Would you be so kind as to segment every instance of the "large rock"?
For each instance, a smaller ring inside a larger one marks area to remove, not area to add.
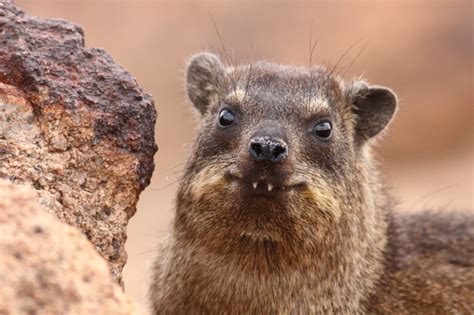
[[[42,206],[61,220],[80,229],[95,246],[97,250],[108,262],[113,278],[122,285],[121,272],[126,260],[125,246],[127,222],[135,212],[139,194],[149,183],[154,168],[153,157],[157,149],[154,140],[154,128],[156,113],[152,98],[143,92],[133,77],[101,49],[85,49],[84,44],[84,33],[81,27],[62,20],[44,20],[29,16],[17,8],[8,0],[0,0],[0,178],[5,178],[15,183],[28,183],[36,189]]]
[[[88,240],[79,231],[59,221],[40,207],[37,201],[37,193],[24,185],[13,185],[4,180],[0,180],[0,314],[138,314],[137,308],[124,294],[121,289],[112,279],[105,262],[98,254]]]

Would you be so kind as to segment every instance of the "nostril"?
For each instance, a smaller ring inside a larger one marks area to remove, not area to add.
[[[284,159],[286,155],[286,147],[282,145],[278,145],[274,147],[272,154],[272,160],[275,161],[280,161]]]
[[[265,156],[264,147],[260,141],[256,140],[252,140],[249,147],[249,151],[250,155],[253,159],[257,161],[261,161],[265,159]]]
[[[251,152],[252,150],[254,154],[255,153],[258,156],[263,154],[262,147],[260,143],[257,143],[255,142],[251,144]]]

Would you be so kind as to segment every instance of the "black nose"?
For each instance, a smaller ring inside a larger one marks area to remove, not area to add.
[[[287,157],[288,153],[287,145],[283,140],[267,136],[251,138],[249,145],[249,153],[252,158],[256,161],[266,161],[275,163],[283,160]]]

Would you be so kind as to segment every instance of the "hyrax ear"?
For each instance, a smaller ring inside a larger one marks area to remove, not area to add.
[[[197,109],[203,114],[205,113],[208,107],[213,101],[217,99],[219,92],[219,88],[224,77],[225,68],[217,56],[210,53],[200,53],[193,56],[188,64],[186,74],[186,85],[188,97]]]
[[[371,86],[364,82],[356,82],[349,90],[349,101],[352,103],[353,111],[357,116],[357,120],[355,128],[355,140],[360,144],[380,133],[389,123],[397,109],[397,99],[395,94],[389,88],[378,86]]]

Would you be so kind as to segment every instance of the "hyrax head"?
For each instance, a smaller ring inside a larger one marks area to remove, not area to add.
[[[178,197],[178,217],[197,220],[205,226],[242,235],[277,239],[299,227],[299,231],[319,227],[318,234],[323,232],[322,225],[336,224],[345,217],[362,209],[370,202],[370,160],[365,149],[372,138],[381,132],[390,121],[396,109],[396,98],[391,90],[357,81],[348,86],[323,67],[307,69],[301,67],[276,65],[262,62],[236,67],[226,67],[214,54],[202,53],[193,57],[188,65],[186,81],[188,96],[200,114],[200,129],[194,145]],[[187,203],[193,209],[179,214],[179,203]]]

